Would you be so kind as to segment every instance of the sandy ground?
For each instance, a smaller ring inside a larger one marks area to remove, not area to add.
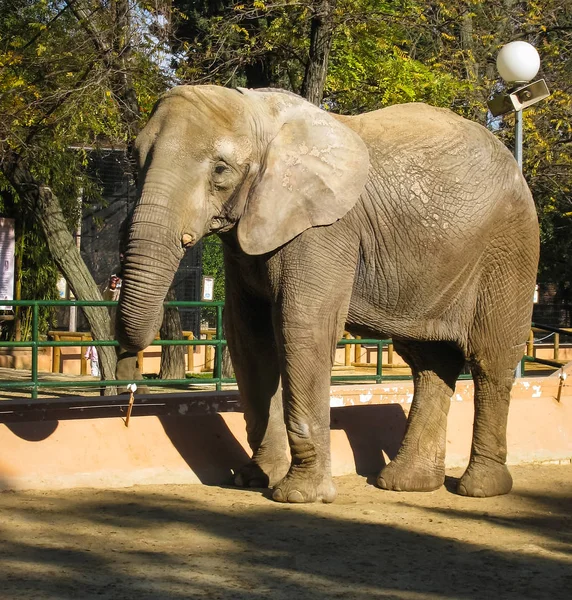
[[[78,490],[0,494],[0,599],[247,599],[299,600],[394,598],[399,599],[542,599],[572,599],[572,464],[514,467],[515,488],[509,496],[489,499],[470,499],[456,496],[445,488],[429,494],[403,494],[381,491],[361,476],[338,477],[339,497],[334,505],[280,505],[269,500],[268,491],[202,486],[151,486],[114,490]]]

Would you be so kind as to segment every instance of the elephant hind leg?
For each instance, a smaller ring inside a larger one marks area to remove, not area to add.
[[[466,471],[459,481],[457,490],[462,496],[487,497],[509,493],[512,487],[512,478],[506,465],[507,449],[506,435],[510,396],[517,365],[522,356],[530,329],[532,302],[536,273],[535,264],[525,265],[518,261],[527,255],[523,250],[501,270],[493,271],[484,282],[483,290],[487,290],[479,299],[473,324],[468,341],[468,352],[474,383],[474,404],[475,410],[470,461]]]
[[[457,490],[460,495],[479,497],[487,497],[509,493],[512,488],[512,478],[506,464],[507,449],[506,432],[511,389],[514,378],[514,359],[509,366],[498,366],[499,358],[508,353],[499,351],[496,356],[473,361],[471,367],[475,389],[475,412],[471,453],[469,464],[458,484]]]
[[[445,342],[416,342],[395,340],[395,348],[412,369],[414,380],[414,394],[405,436],[397,456],[379,474],[377,482],[381,488],[397,491],[432,491],[442,486],[445,479],[445,452],[447,416],[456,381],[463,367],[465,360],[461,350]]]

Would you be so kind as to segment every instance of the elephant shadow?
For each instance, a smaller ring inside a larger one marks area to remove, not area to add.
[[[249,455],[221,414],[185,415],[158,415],[163,429],[176,450],[201,482],[208,485],[221,485],[232,484],[235,472],[251,460]],[[344,431],[352,451],[357,474],[365,476],[379,472],[387,460],[393,459],[398,451],[406,429],[407,419],[402,407],[396,404],[336,407],[331,409],[331,429]],[[44,421],[3,423],[18,438],[31,442],[41,442],[50,437],[59,426],[59,420],[55,418]],[[91,411],[74,413],[74,419],[85,419],[104,415]],[[334,438],[333,453],[338,452]]]
[[[220,414],[186,416],[163,416],[159,417],[166,434],[181,456],[203,484],[212,485],[232,484],[234,472],[249,461],[249,456]],[[344,431],[352,451],[357,473],[361,475],[368,475],[376,473],[384,466],[386,459],[392,460],[398,452],[406,428],[407,418],[401,405],[363,405],[331,408],[331,429]]]
[[[220,414],[208,414],[183,417],[176,415],[159,417],[162,426],[169,439],[178,452],[198,478],[202,484],[211,485],[219,485],[232,484],[234,477],[234,472],[249,461],[249,456],[234,435]]]
[[[27,422],[7,422],[2,424],[7,428],[16,436],[20,439],[30,442],[40,442],[45,440],[48,438],[55,432],[59,425],[59,420],[45,420],[47,421]]]
[[[381,404],[377,405],[368,405],[337,407],[331,409],[331,429],[336,430],[343,430],[346,434],[353,453],[357,475],[367,475],[377,473],[387,462],[395,457],[399,449],[405,433],[407,422],[407,417],[402,407],[398,404]]]

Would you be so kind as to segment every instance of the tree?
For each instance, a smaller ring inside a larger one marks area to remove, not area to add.
[[[328,62],[333,40],[334,31],[336,26],[335,13],[337,0],[319,0],[311,4],[312,17],[310,23],[310,41],[304,77],[301,88],[300,93],[304,98],[317,105],[321,104],[328,70]]]
[[[162,346],[161,351],[160,379],[184,379],[186,374],[185,371],[185,347],[180,345]],[[172,340],[182,340],[183,338],[179,309],[170,307],[165,309],[162,324],[160,330],[160,335],[161,339]],[[164,300],[171,301],[176,299],[172,286]]]
[[[165,83],[161,70],[150,56],[154,50],[142,32],[145,28],[132,26],[132,18],[138,13],[124,0],[108,3],[85,0],[53,1],[9,0],[0,7],[0,30],[5,33],[1,49],[0,89],[4,89],[0,103],[0,151],[0,170],[17,195],[21,213],[38,220],[56,265],[64,275],[77,298],[85,300],[100,300],[101,296],[75,245],[69,228],[77,219],[77,188],[88,184],[80,157],[69,146],[96,145],[101,138],[129,144],[137,131],[140,112],[150,110],[150,101]],[[98,307],[86,307],[84,311],[95,339],[109,339],[111,330],[108,310]],[[113,379],[115,370],[115,354],[112,348],[101,347],[100,358],[103,378]]]

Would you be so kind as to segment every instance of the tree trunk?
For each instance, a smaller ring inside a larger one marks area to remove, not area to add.
[[[230,354],[230,352],[227,345],[223,346],[222,363],[222,378],[233,378],[234,371]]]
[[[473,19],[470,12],[464,15],[463,15],[460,26],[460,34],[461,46],[464,52],[466,67],[466,77],[468,81],[474,82],[478,82],[479,78],[479,65],[476,60],[474,48],[473,29]]]
[[[0,168],[25,204],[27,212],[35,217],[40,224],[50,251],[56,264],[68,282],[78,300],[103,300],[96,284],[81,257],[72,235],[68,228],[58,200],[49,187],[36,181],[32,174],[21,158],[13,152],[8,151],[1,160]],[[111,323],[107,307],[83,307],[94,339],[99,340],[111,340]],[[116,353],[114,347],[98,347],[100,367],[103,379],[115,380]],[[117,392],[114,387],[105,390],[106,395]]]
[[[301,91],[301,96],[318,106],[322,99],[326,80],[329,56],[332,44],[334,28],[334,16],[337,0],[317,0],[314,4],[314,15],[311,22],[311,33],[309,55]]]
[[[163,346],[161,353],[161,366],[159,375],[161,379],[184,379],[186,374],[185,371],[185,355],[186,347],[179,345],[173,346]],[[179,310],[176,308],[166,308],[160,330],[160,335],[161,339],[183,340],[183,336]],[[174,289],[171,287],[166,297],[166,301],[175,300],[175,296]]]

